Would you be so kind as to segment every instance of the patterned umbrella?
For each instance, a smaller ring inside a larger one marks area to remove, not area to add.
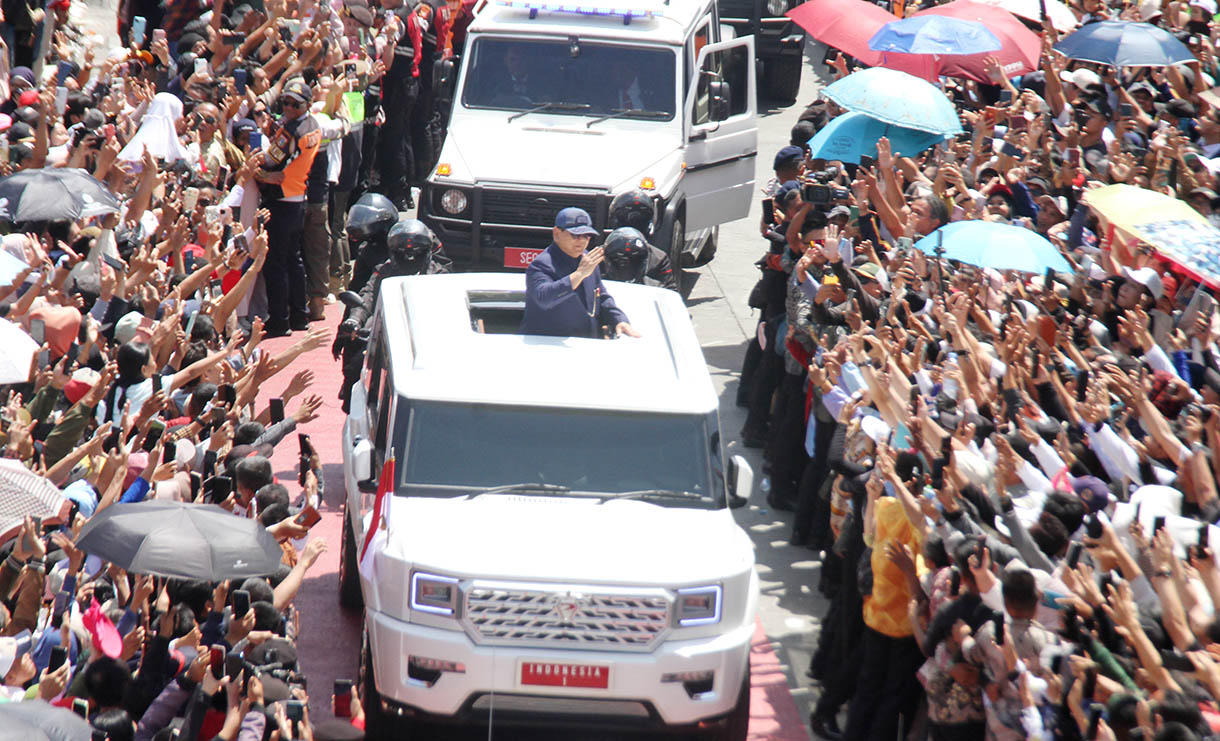
[[[4,541],[16,534],[27,516],[38,517],[45,521],[62,522],[70,507],[70,502],[56,486],[47,479],[32,472],[19,462],[11,459],[0,459],[0,541]]]

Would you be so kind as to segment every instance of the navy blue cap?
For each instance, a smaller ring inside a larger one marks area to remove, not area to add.
[[[555,220],[555,227],[565,230],[574,235],[597,235],[597,230],[593,228],[591,218],[585,210],[575,207],[568,207],[559,211]]]
[[[801,186],[797,181],[787,181],[781,185],[775,197],[781,205],[785,205],[789,199],[791,193],[799,191]]]
[[[775,157],[773,165],[773,169],[778,169],[785,164],[794,159],[800,160],[804,158],[804,152],[800,147],[792,145],[788,145],[779,150]]]

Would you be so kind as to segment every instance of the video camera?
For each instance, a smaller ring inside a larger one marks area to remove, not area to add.
[[[849,190],[830,184],[840,175],[840,169],[836,166],[830,166],[823,170],[806,173],[801,177],[801,195],[803,201],[825,209],[836,200],[848,199],[852,196]]]

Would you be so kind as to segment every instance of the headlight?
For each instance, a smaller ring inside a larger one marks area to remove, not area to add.
[[[690,627],[718,623],[721,616],[721,606],[722,588],[718,585],[683,589],[677,590],[677,622],[680,627]]]
[[[461,190],[452,188],[446,190],[442,193],[440,201],[443,209],[448,213],[454,215],[460,214],[466,210],[468,203],[467,196]]]
[[[767,0],[766,7],[769,14],[773,16],[782,16],[788,8],[787,0]]]
[[[451,616],[455,615],[458,596],[458,580],[450,577],[445,577],[416,571],[412,576],[411,585],[411,609],[437,614]]]

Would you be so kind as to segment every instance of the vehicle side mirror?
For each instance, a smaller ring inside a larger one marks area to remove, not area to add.
[[[437,101],[446,104],[451,102],[456,78],[456,66],[453,59],[443,59],[435,62],[433,66],[433,90]]]
[[[352,453],[352,470],[359,489],[365,492],[376,492],[377,482],[373,476],[373,461],[374,447],[371,441],[364,438],[357,438]]]
[[[736,501],[736,508],[745,506],[752,493],[754,481],[754,474],[752,468],[746,459],[740,455],[733,455],[728,462],[726,481],[730,492],[741,498]]]
[[[730,117],[730,109],[731,92],[729,83],[721,80],[711,80],[709,84],[709,116],[712,121],[723,121]]]

